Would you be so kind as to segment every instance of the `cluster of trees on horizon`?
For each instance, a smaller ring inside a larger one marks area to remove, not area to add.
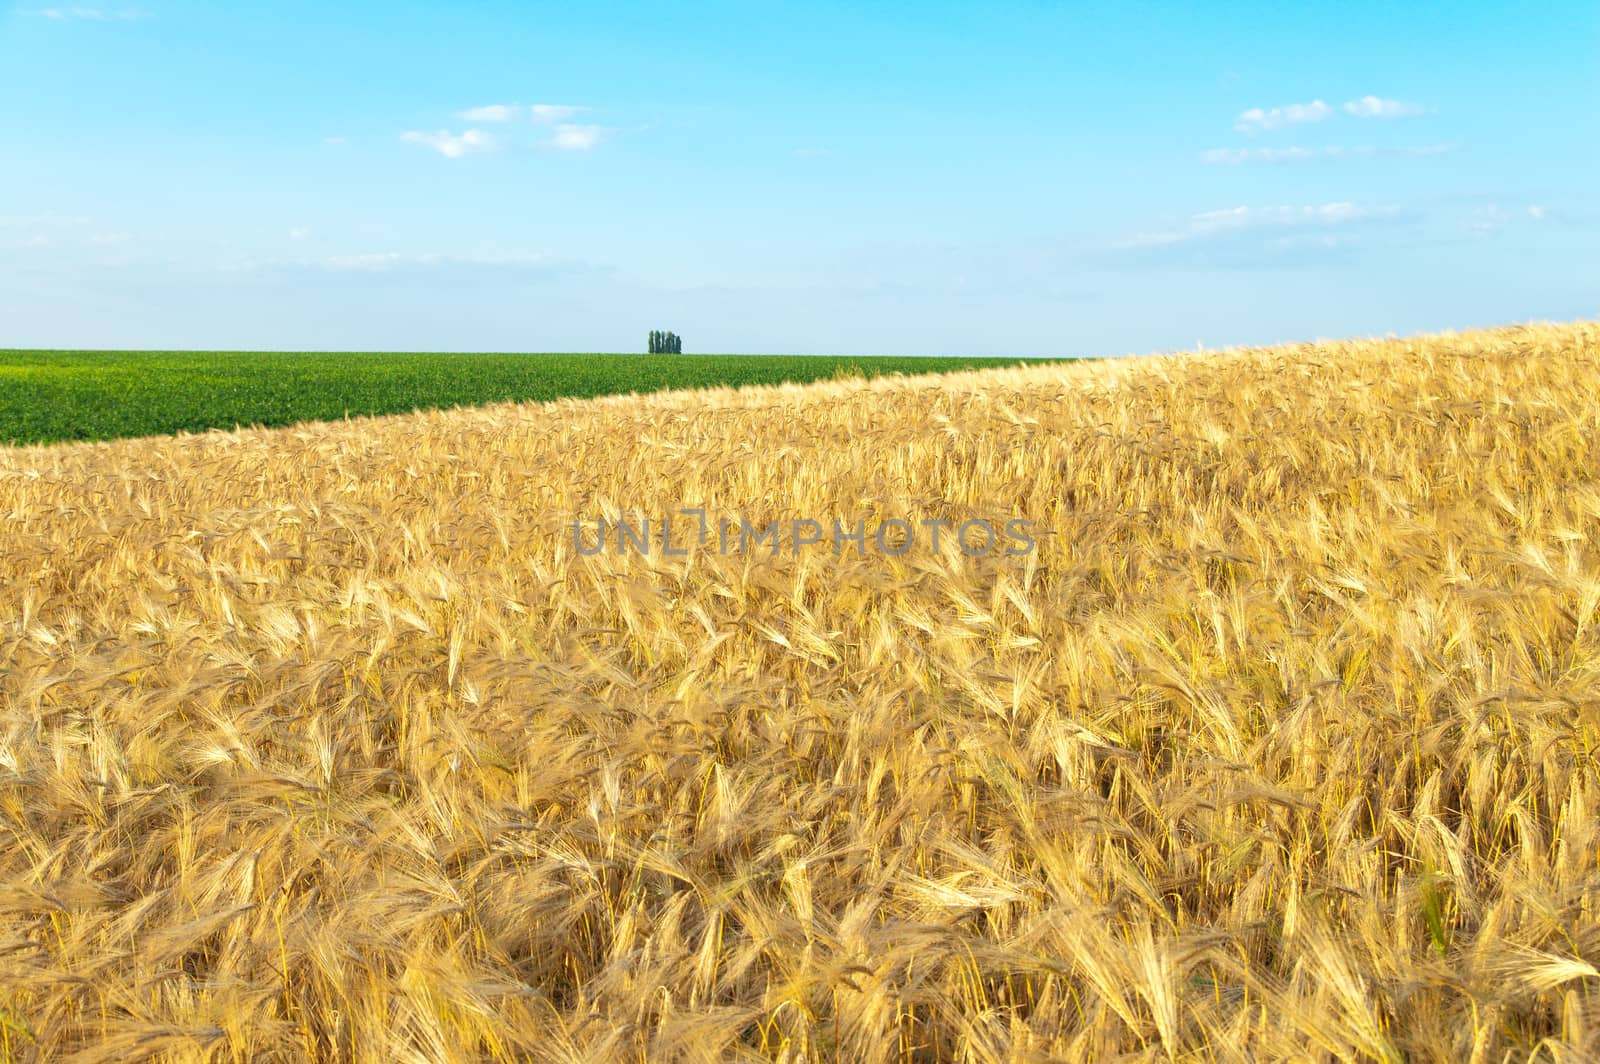
[[[682,354],[682,339],[676,334],[668,331],[652,330],[649,335],[648,354]]]

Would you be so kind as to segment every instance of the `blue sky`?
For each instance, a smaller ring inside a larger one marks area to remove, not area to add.
[[[28,0],[0,13],[0,346],[463,350],[640,350],[651,327],[680,332],[688,351],[1021,355],[1108,354],[1599,316],[1600,4],[1255,5],[857,4],[194,3]]]

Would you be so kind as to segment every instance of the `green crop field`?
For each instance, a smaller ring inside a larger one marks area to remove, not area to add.
[[[145,436],[241,426],[269,426],[507,401],[534,401],[687,388],[807,382],[857,372],[865,376],[943,372],[1023,361],[979,358],[708,355],[168,352],[40,351],[0,350],[0,444],[19,444]]]

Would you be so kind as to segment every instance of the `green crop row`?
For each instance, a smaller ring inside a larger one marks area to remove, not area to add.
[[[841,376],[931,373],[1018,363],[1016,359],[914,357],[708,355],[166,352],[0,351],[0,445],[160,435],[241,426],[270,426],[508,401],[536,401],[675,389],[805,382]]]

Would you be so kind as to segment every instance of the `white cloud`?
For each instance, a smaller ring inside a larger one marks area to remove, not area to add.
[[[482,255],[453,255],[434,253],[406,254],[395,252],[382,252],[350,255],[333,256],[323,259],[320,264],[323,269],[338,272],[381,272],[410,267],[461,266],[506,267],[522,267],[548,264],[547,256],[538,254]]]
[[[1338,149],[1323,148],[1311,149],[1296,147],[1283,148],[1233,149],[1222,148],[1212,149],[1201,153],[1200,160],[1209,165],[1238,165],[1250,162],[1272,162],[1305,160],[1338,153]]]
[[[297,226],[289,229],[288,234],[289,239],[299,241],[307,239],[312,235],[312,231],[309,227],[301,226]]]
[[[579,151],[592,149],[601,141],[604,132],[601,126],[569,124],[556,125],[554,137],[545,142],[548,147],[565,151]]]
[[[1198,159],[1205,164],[1234,166],[1257,162],[1266,163],[1338,158],[1349,156],[1372,157],[1383,155],[1395,155],[1413,157],[1425,157],[1445,154],[1456,149],[1451,143],[1393,148],[1380,148],[1369,145],[1350,147],[1336,145],[1308,148],[1295,146],[1280,148],[1214,148],[1201,153]]]
[[[29,215],[14,215],[0,216],[0,230],[21,230],[17,240],[6,245],[31,248],[56,247],[102,247],[127,243],[133,239],[130,234],[101,228],[93,217],[81,215],[64,215],[51,212]]]
[[[493,138],[479,130],[469,129],[457,135],[445,130],[433,132],[409,131],[401,134],[401,141],[427,146],[448,158],[459,158],[471,153],[490,151],[496,146]]]
[[[71,7],[54,7],[22,12],[28,15],[60,21],[76,20],[106,22],[120,22],[133,21],[149,17],[148,13],[137,9],[117,9],[113,10],[98,8],[73,6]]]
[[[1237,132],[1252,134],[1297,125],[1321,122],[1338,112],[1320,98],[1309,103],[1288,105],[1266,109],[1254,108],[1242,112],[1236,116],[1234,128]],[[1396,118],[1417,116],[1426,113],[1428,109],[1419,104],[1367,95],[1344,103],[1340,109],[1347,115],[1359,118]]]
[[[404,258],[399,253],[389,252],[387,253],[370,253],[329,257],[321,263],[327,269],[337,271],[379,271],[389,269],[401,263]]]
[[[1535,223],[1543,222],[1548,216],[1548,210],[1544,205],[1530,204],[1519,210],[1510,209],[1497,204],[1489,204],[1475,209],[1464,227],[1467,231],[1480,236],[1492,235],[1525,218]]]
[[[1339,223],[1352,221],[1371,216],[1374,211],[1346,201],[1339,201],[1316,206],[1236,207],[1199,213],[1191,216],[1190,227],[1192,232],[1203,233],[1260,225],[1291,225]]]
[[[471,108],[459,113],[459,117],[469,122],[503,123],[512,121],[520,114],[520,107],[516,105],[494,104]]]
[[[1236,118],[1234,129],[1246,133],[1274,130],[1285,126],[1319,122],[1331,116],[1335,111],[1320,98],[1307,104],[1295,104],[1267,109],[1253,108],[1240,113]]]
[[[611,131],[600,125],[571,122],[565,120],[590,109],[578,106],[539,104],[527,108],[535,123],[549,127],[547,137],[540,142],[543,147],[563,151],[587,151],[599,145]],[[483,130],[469,128],[458,134],[449,130],[404,132],[400,137],[403,141],[428,147],[449,158],[459,158],[468,154],[492,151],[502,147],[502,142]],[[491,104],[463,111],[459,116],[470,121],[504,123],[513,121],[524,112],[520,104]]]
[[[50,211],[43,214],[0,216],[0,227],[24,227],[28,228],[49,227],[78,227],[90,225],[94,220],[88,216],[74,215],[61,215]]]
[[[1292,233],[1266,240],[1262,246],[1267,250],[1280,253],[1287,253],[1307,248],[1331,250],[1347,247],[1356,243],[1349,234],[1339,233]]]
[[[1343,106],[1344,112],[1354,117],[1367,118],[1395,118],[1416,116],[1425,113],[1426,109],[1420,105],[1401,101],[1381,98],[1370,94],[1357,100],[1346,102]]]
[[[1123,248],[1163,246],[1179,244],[1245,230],[1294,227],[1326,227],[1393,218],[1399,215],[1398,208],[1391,206],[1365,207],[1344,200],[1320,205],[1259,207],[1241,206],[1192,214],[1179,228],[1137,236],[1116,246]]]
[[[534,121],[540,124],[554,124],[564,122],[588,109],[580,107],[566,105],[536,104],[531,106],[530,112]]]

